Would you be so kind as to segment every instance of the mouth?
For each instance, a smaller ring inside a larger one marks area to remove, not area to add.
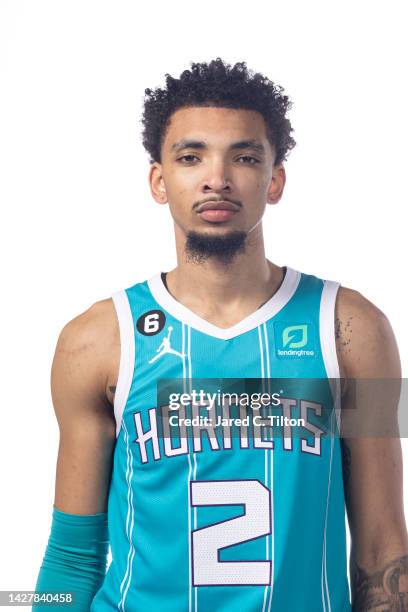
[[[203,219],[210,222],[217,223],[224,222],[229,220],[238,212],[239,208],[236,204],[228,201],[208,201],[198,207],[197,212]]]

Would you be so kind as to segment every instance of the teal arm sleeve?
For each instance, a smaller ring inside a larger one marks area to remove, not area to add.
[[[105,576],[109,543],[107,517],[107,513],[102,513],[91,515],[83,515],[71,514],[60,511],[54,505],[53,509],[51,531],[45,553],[36,584],[36,592],[50,592],[73,593],[74,605],[50,605],[42,606],[40,602],[34,605],[31,610],[45,612],[61,612],[65,611],[89,612],[91,603]]]

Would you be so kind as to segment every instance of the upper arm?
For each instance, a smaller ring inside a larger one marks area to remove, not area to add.
[[[116,319],[112,300],[104,300],[97,303],[67,324],[62,330],[57,343],[51,371],[51,391],[54,408],[60,431],[60,439],[57,463],[54,504],[59,510],[75,514],[93,514],[106,511],[109,485],[111,473],[113,452],[116,439],[113,409],[107,398],[106,391],[111,366],[114,361],[118,361],[119,340]]]
[[[400,438],[384,434],[380,428],[381,417],[389,424],[397,418],[398,393],[401,369],[397,343],[388,319],[377,307],[359,293],[346,288],[340,288],[336,306],[336,341],[342,376],[354,381],[357,395],[351,393],[352,385],[346,385],[342,400],[342,421],[352,437],[342,438],[343,470],[347,510],[353,549],[360,562],[374,564],[379,559],[389,558],[407,551],[408,541],[404,515],[402,489],[402,456]],[[370,422],[376,409],[378,413],[375,422]],[[380,382],[389,379],[389,386]],[[386,391],[387,387],[392,390],[391,394]]]

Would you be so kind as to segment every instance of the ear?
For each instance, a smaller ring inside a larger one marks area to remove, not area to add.
[[[267,197],[267,204],[277,204],[281,198],[283,193],[284,188],[286,181],[286,175],[284,166],[281,164],[273,167],[273,173],[271,182],[269,186]]]
[[[164,204],[167,203],[167,195],[162,173],[162,166],[159,162],[155,162],[150,166],[149,177],[149,182],[152,195],[155,201],[160,204]]]

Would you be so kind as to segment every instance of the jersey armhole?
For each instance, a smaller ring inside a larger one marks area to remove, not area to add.
[[[340,370],[336,348],[335,325],[335,309],[337,293],[340,286],[339,282],[328,280],[324,280],[321,298],[320,309],[320,339],[323,359],[328,379],[329,377],[337,422],[338,432],[340,432],[341,416],[341,391]]]
[[[114,304],[118,321],[120,334],[120,360],[118,377],[114,400],[114,412],[116,424],[116,437],[118,437],[121,427],[124,410],[129,394],[133,378],[135,359],[135,339],[133,322],[133,318],[127,294],[125,290],[121,290],[111,295]]]

